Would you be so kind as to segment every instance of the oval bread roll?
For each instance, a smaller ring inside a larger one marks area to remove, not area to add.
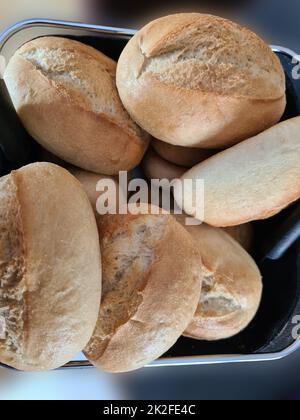
[[[180,179],[186,171],[186,169],[178,166],[167,161],[163,159],[153,150],[149,149],[143,161],[142,166],[143,171],[146,177],[150,180],[160,180],[165,179],[171,182],[176,179]]]
[[[190,168],[212,156],[216,151],[195,148],[191,148],[171,145],[167,143],[154,139],[152,142],[152,146],[158,155],[167,161],[182,167]]]
[[[205,184],[205,197],[204,206],[205,214],[204,221],[212,226],[223,227],[234,226],[246,223],[250,221],[266,219],[276,214],[300,198],[300,116],[293,119],[283,122],[261,134],[221,153],[196,166],[186,173],[182,178],[191,180],[202,179]],[[185,212],[190,215],[195,216],[194,196],[195,190],[185,197]],[[175,189],[175,198],[180,206],[181,188]]]
[[[188,233],[169,215],[120,215],[114,216],[103,216],[100,228],[100,240],[103,253],[103,297],[96,329],[92,338],[85,350],[86,357],[97,367],[108,372],[122,372],[134,370],[142,367],[164,354],[180,337],[194,315],[199,299],[202,275],[199,254],[195,251],[194,242]]]
[[[286,105],[285,84],[285,76],[280,61],[265,42],[252,32],[230,21],[214,16],[192,13],[164,17],[150,23],[141,30],[129,41],[120,58],[117,69],[117,85],[122,102],[129,113],[136,122],[154,137],[174,145],[181,146],[220,149],[231,146],[264,130],[277,123],[283,114]]]
[[[122,170],[130,170],[139,164],[148,145],[148,136],[132,121],[123,107],[119,98],[115,83],[116,63],[95,49],[75,41],[57,37],[43,37],[27,43],[17,51],[8,64],[4,77],[15,107],[27,131],[47,150],[67,162],[93,172],[113,175]]]
[[[79,182],[66,171],[52,164],[42,163],[27,166],[0,180],[0,221],[1,225],[0,256],[0,362],[20,370],[29,371],[40,371],[58,368],[71,360],[83,349],[92,335],[97,319],[101,294],[101,262],[97,227],[90,203]]]
[[[226,339],[238,334],[248,326],[255,316],[260,305],[262,294],[262,284],[260,272],[253,260],[239,244],[221,229],[215,228],[204,224],[197,226],[185,226],[186,230],[190,233],[196,243],[202,260],[203,284],[199,304],[192,322],[183,335],[196,339],[210,341]],[[176,215],[177,220],[184,226],[185,220],[185,215]]]

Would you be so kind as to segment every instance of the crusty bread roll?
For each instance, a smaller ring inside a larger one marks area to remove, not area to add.
[[[226,339],[238,334],[248,326],[256,314],[259,307],[262,295],[262,283],[260,273],[254,261],[239,244],[221,229],[215,228],[204,224],[197,226],[185,226],[186,230],[190,233],[197,245],[202,260],[203,284],[199,304],[192,322],[183,334],[195,339],[211,341]],[[176,215],[177,220],[183,225],[185,224],[185,215]]]
[[[110,372],[122,372],[134,370],[142,367],[165,353],[177,340],[192,319],[199,300],[202,273],[198,255],[191,237],[170,215],[113,215],[103,217],[100,229],[100,239],[103,255],[103,297],[96,329],[92,338],[85,350],[86,357],[97,367]]]
[[[165,179],[171,182],[176,179],[180,179],[186,171],[186,169],[171,163],[165,160],[158,155],[153,149],[149,149],[142,163],[142,168],[145,175],[150,181],[159,180]]]
[[[45,37],[27,43],[17,51],[8,64],[4,78],[17,111],[28,132],[45,148],[60,158],[84,169],[109,175],[117,174],[121,170],[130,170],[140,163],[148,144],[148,137],[130,118],[124,109],[118,95],[115,82],[116,63],[95,49],[75,41],[57,37]]]
[[[94,215],[87,197],[78,181],[62,168],[48,163],[40,163],[25,167],[0,180],[0,238],[0,362],[20,370],[31,371],[40,371],[57,368],[72,360],[84,347],[92,335],[97,319],[101,294],[101,265],[98,233]]]
[[[199,163],[207,159],[217,152],[215,151],[196,148],[191,148],[179,146],[175,146],[159,140],[153,139],[152,146],[158,155],[167,161],[182,167],[189,168],[189,169]]]
[[[254,230],[251,223],[247,223],[242,225],[225,228],[224,229],[227,234],[228,234],[240,244],[247,252],[251,252],[252,250],[254,239]]]
[[[196,166],[185,174],[181,179],[203,179],[205,184],[205,197],[204,206],[205,214],[204,221],[212,226],[223,227],[234,226],[256,220],[266,219],[278,213],[283,209],[300,198],[300,116],[293,119],[283,122],[261,134],[223,152]],[[195,216],[194,191],[185,195],[185,212],[190,215]],[[180,206],[181,194],[181,189],[179,185],[175,190],[175,198]]]
[[[131,39],[121,55],[117,70],[117,85],[123,104],[134,120],[154,137],[174,145],[194,147],[222,149],[233,145],[270,127],[279,121],[286,107],[285,84],[285,75],[279,60],[264,41],[250,31],[228,20],[208,15],[187,13],[163,17],[148,24]]]

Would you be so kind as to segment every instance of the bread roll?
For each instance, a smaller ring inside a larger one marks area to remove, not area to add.
[[[152,142],[152,146],[158,155],[167,161],[182,167],[190,168],[212,156],[216,151],[201,149],[170,145],[170,144],[154,139]]]
[[[142,166],[143,171],[145,175],[150,181],[159,180],[165,179],[171,182],[176,179],[180,179],[182,175],[186,172],[186,169],[178,166],[167,161],[163,159],[153,150],[149,149],[143,161]]]
[[[240,244],[247,252],[251,252],[252,250],[254,239],[254,231],[251,223],[247,223],[239,226],[235,226],[226,228],[224,228],[225,232],[228,234]]]
[[[214,16],[192,13],[164,17],[150,23],[137,33],[124,49],[119,61],[117,71],[117,85],[123,104],[134,120],[154,137],[171,144],[181,146],[222,149],[231,146],[268,128],[278,122],[283,114],[286,105],[285,86],[285,75],[279,60],[264,41],[250,31],[230,21]]]
[[[116,63],[95,49],[75,41],[57,37],[45,37],[27,43],[17,51],[8,64],[4,78],[16,109],[24,125],[30,134],[46,149],[63,160],[90,171],[111,175],[116,174],[121,170],[130,170],[140,163],[148,144],[148,137],[134,123],[123,108],[117,92],[115,81]]]
[[[278,213],[286,207],[300,198],[300,117],[298,117],[281,123],[261,134],[219,154],[196,166],[185,174],[181,179],[203,179],[205,184],[205,200],[204,204],[205,214],[204,221],[212,226],[223,227],[234,226],[246,223],[250,221],[266,219]],[[190,195],[186,194],[185,207],[185,212],[190,215],[195,216],[195,207],[193,203],[195,190]],[[180,206],[181,188],[175,189],[175,198]]]
[[[90,204],[80,184],[66,171],[54,165],[45,163],[30,165],[12,173],[8,176],[0,179],[0,222],[1,226],[0,255],[0,362],[20,370],[31,371],[40,371],[58,368],[73,359],[84,347],[92,335],[97,319],[101,294],[101,270],[99,241],[96,223]]]
[[[112,372],[122,372],[134,370],[142,367],[165,353],[177,340],[191,321],[199,300],[202,276],[198,253],[194,249],[194,242],[184,229],[169,215],[120,215],[103,217],[100,229],[100,240],[103,253],[103,297],[96,329],[92,338],[85,350],[86,357],[101,370]]]
[[[90,172],[85,171],[78,168],[72,167],[68,167],[69,171],[74,175],[82,185],[91,203],[93,209],[96,215],[97,222],[99,217],[97,210],[97,202],[100,196],[105,193],[109,200],[116,203],[116,209],[118,209],[120,204],[127,203],[127,191],[122,190],[117,177],[111,177],[97,174]],[[97,191],[98,182],[103,180],[111,182],[114,187],[114,190],[104,191]],[[121,197],[121,203],[119,202]]]
[[[186,230],[190,233],[197,245],[202,261],[203,285],[198,307],[193,320],[183,335],[196,339],[211,341],[226,339],[238,334],[247,327],[257,313],[262,295],[262,283],[260,273],[254,261],[240,245],[221,229],[215,228],[203,224],[199,226],[185,226]],[[176,215],[177,220],[184,225],[186,216]]]

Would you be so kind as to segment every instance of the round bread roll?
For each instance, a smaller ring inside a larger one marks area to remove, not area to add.
[[[86,356],[96,367],[109,372],[123,372],[138,369],[164,354],[180,337],[194,315],[199,299],[202,275],[199,255],[195,249],[193,240],[171,215],[134,215],[103,216],[100,228],[100,240],[103,253],[103,296],[97,326],[93,336],[85,351]]]
[[[182,146],[219,149],[229,147],[266,129],[278,122],[283,114],[286,104],[284,71],[279,60],[266,43],[252,32],[230,21],[214,16],[192,13],[163,17],[148,24],[131,39],[121,55],[117,70],[117,84],[120,96],[125,107],[134,120],[155,138],[174,145]]]
[[[180,179],[184,174],[186,172],[186,168],[182,168],[163,159],[153,150],[149,149],[143,161],[142,166],[143,171],[146,177],[151,181],[157,180],[161,181],[161,180],[165,179],[171,182],[176,179]]]
[[[189,169],[199,163],[207,159],[217,152],[215,151],[195,148],[191,148],[171,145],[167,143],[154,139],[152,142],[152,146],[158,155],[167,161],[182,167],[189,168]]]
[[[235,226],[226,228],[224,228],[225,232],[228,234],[240,244],[247,252],[251,252],[252,250],[254,239],[254,231],[251,223],[247,223],[239,226]]]
[[[27,131],[46,149],[63,160],[90,171],[111,175],[116,174],[122,170],[130,170],[139,164],[148,145],[148,137],[130,118],[124,109],[119,98],[115,83],[116,63],[95,49],[75,41],[57,37],[47,37],[37,39],[26,44],[17,51],[10,61],[4,75],[5,81],[16,109]]]
[[[97,227],[90,203],[79,182],[63,169],[48,163],[40,163],[25,167],[0,180],[0,222],[1,226],[0,255],[1,264],[0,271],[0,362],[20,370],[29,371],[42,371],[58,368],[71,360],[85,347],[93,333],[97,319],[101,294],[101,262]]]
[[[97,209],[97,203],[99,198],[103,193],[109,202],[106,204],[113,203],[117,211],[119,209],[119,205],[127,204],[127,191],[124,191],[120,185],[117,177],[110,177],[105,175],[101,175],[90,172],[85,171],[78,168],[73,167],[68,169],[82,185],[86,192],[96,216],[98,222],[99,215]],[[105,184],[111,184],[109,190],[102,191],[97,191],[99,181],[105,181]]]
[[[190,233],[197,245],[202,261],[203,285],[198,307],[191,323],[184,333],[185,336],[201,340],[212,341],[226,339],[236,335],[246,328],[255,316],[260,305],[262,294],[262,283],[260,273],[254,261],[239,244],[221,229],[215,228],[203,224],[198,226],[185,226],[186,230]],[[177,220],[183,225],[185,224],[185,215],[176,215]]]
[[[191,180],[201,179],[205,182],[204,220],[207,224],[218,227],[224,227],[240,225],[251,221],[266,219],[276,214],[300,198],[300,116],[293,119],[283,122],[259,135],[227,150],[194,167],[183,176],[182,180]],[[196,212],[195,197],[195,182],[193,182],[193,189],[185,194],[184,210],[187,214],[195,216]],[[180,207],[181,203],[182,192],[180,186],[174,187],[174,195]]]

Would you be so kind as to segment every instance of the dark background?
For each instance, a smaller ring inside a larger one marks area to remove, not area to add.
[[[299,0],[154,0],[150,1],[144,0],[89,0],[92,6],[90,20],[100,23],[122,26],[139,27],[151,19],[165,14],[186,11],[216,13],[222,16],[231,18],[250,27],[266,38],[270,43],[288,46],[293,49],[300,50],[299,42],[300,30],[300,4]]]

